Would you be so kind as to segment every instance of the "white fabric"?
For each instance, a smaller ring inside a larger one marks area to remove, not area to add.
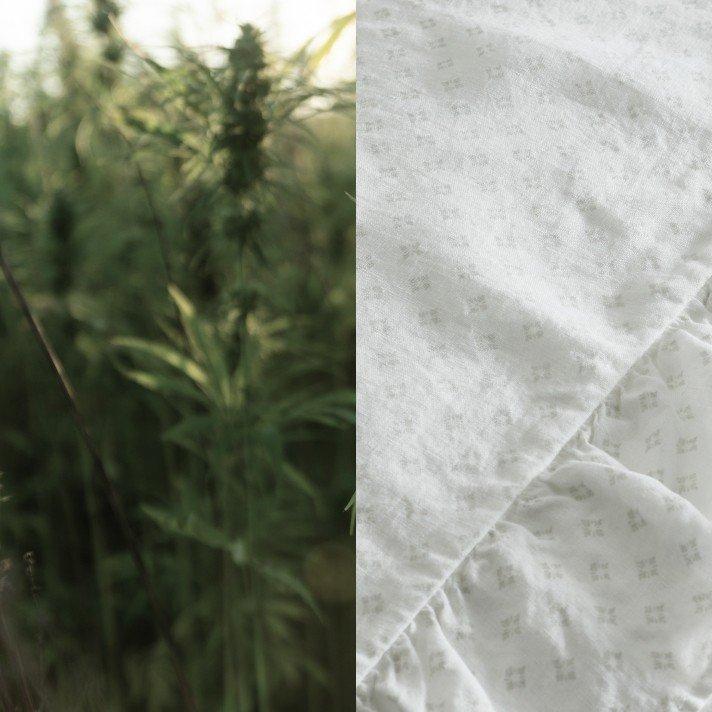
[[[670,324],[700,305],[693,298],[712,271],[712,5],[703,0],[613,1],[360,0],[358,11],[358,450],[357,677],[362,710],[699,710],[710,693],[710,622],[706,596],[712,587],[711,476],[701,444],[711,440],[710,419],[695,411],[712,379],[687,349],[679,364],[664,346]],[[690,371],[700,376],[699,393],[675,401]],[[601,415],[600,405],[610,392],[621,399],[620,417]],[[659,356],[664,383],[638,372]],[[698,334],[685,332],[677,343],[708,348]],[[638,564],[657,573],[638,579]],[[555,622],[565,605],[570,625]]]
[[[486,537],[433,596],[369,674],[359,689],[360,708],[365,711],[457,710],[614,712],[698,710],[708,698],[712,704],[712,523],[712,478],[706,476],[712,461],[712,314],[708,288],[681,317],[631,370],[544,473],[532,481]]]

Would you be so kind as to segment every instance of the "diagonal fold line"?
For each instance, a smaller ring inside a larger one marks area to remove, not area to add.
[[[504,519],[517,506],[522,495],[534,481],[544,473],[579,432],[593,414],[619,386],[641,358],[657,344],[671,326],[680,319],[690,305],[712,278],[712,274],[708,274],[696,287],[691,297],[687,299],[677,313],[658,330],[615,383],[586,415],[582,420],[578,421],[572,433],[556,451],[554,455],[540,471],[526,482],[524,486],[518,491],[510,503],[491,523],[468,549],[464,554],[429,593],[421,604],[392,638],[378,657],[365,671],[361,677],[356,680],[357,687],[361,686],[365,680],[380,664],[393,647],[397,641],[407,630],[420,613],[429,605],[434,596],[440,592],[461,567],[472,555],[491,529]]]

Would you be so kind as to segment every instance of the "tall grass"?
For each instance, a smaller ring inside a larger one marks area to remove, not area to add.
[[[93,37],[88,40],[71,24],[60,2],[51,3],[43,51],[19,84],[7,68],[0,70],[0,224],[6,254],[69,375],[112,484],[125,505],[202,711],[345,710],[353,708],[353,551],[345,505],[353,489],[353,172],[353,86],[317,87],[313,72],[346,22],[336,23],[325,41],[286,59],[268,54],[259,30],[244,25],[232,46],[204,52],[177,45],[172,61],[158,62],[124,40],[115,3],[95,0],[90,17]],[[153,626],[149,603],[107,499],[92,477],[95,462],[79,441],[64,403],[5,288],[0,293],[0,463],[5,501],[0,504],[0,547],[4,562],[0,608],[8,628],[0,637],[0,709],[174,710],[182,705],[165,646]]]

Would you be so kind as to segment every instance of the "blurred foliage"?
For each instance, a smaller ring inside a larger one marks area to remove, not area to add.
[[[354,555],[346,506],[354,485],[354,207],[353,84],[317,87],[314,72],[350,18],[333,23],[327,38],[286,59],[269,55],[259,30],[243,25],[232,47],[198,51],[178,44],[171,60],[159,62],[127,43],[121,32],[119,6],[111,0],[95,0],[87,6],[86,28],[74,27],[59,0],[51,0],[38,59],[19,77],[0,59],[0,236],[8,258],[65,366],[149,561],[202,711],[352,710]],[[165,649],[157,638],[144,592],[56,385],[3,283],[0,287],[0,557],[0,710],[177,710],[181,706]]]

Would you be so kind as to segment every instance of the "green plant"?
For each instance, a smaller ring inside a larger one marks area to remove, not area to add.
[[[300,654],[296,624],[320,611],[300,575],[303,552],[313,538],[310,520],[321,499],[316,485],[287,457],[287,448],[316,435],[314,427],[341,427],[353,423],[353,394],[349,391],[330,392],[304,383],[318,371],[319,355],[314,353],[310,368],[285,369],[285,363],[296,357],[290,350],[289,321],[269,315],[269,307],[255,301],[250,312],[232,315],[241,322],[239,362],[230,366],[231,347],[220,336],[233,330],[223,324],[210,324],[201,319],[188,299],[175,286],[169,289],[180,312],[185,340],[177,333],[169,343],[127,338],[115,339],[115,346],[129,350],[144,368],[124,370],[126,376],[151,390],[166,396],[182,415],[163,437],[205,463],[208,479],[181,483],[181,498],[171,510],[144,506],[144,511],[166,533],[187,538],[219,553],[214,562],[222,582],[219,591],[205,593],[220,600],[204,602],[205,610],[223,609],[220,639],[223,660],[224,709],[269,709],[272,691],[279,688],[303,666],[312,671],[314,662]]]
[[[0,81],[0,221],[18,278],[69,373],[110,477],[121,494],[185,661],[201,710],[347,710],[353,707],[353,547],[343,506],[353,489],[353,201],[353,84],[322,88],[314,84],[314,71],[340,25],[287,61],[268,54],[256,29],[243,27],[232,47],[203,52],[177,45],[174,60],[159,63],[122,40],[116,6],[95,2],[96,45],[80,43],[59,2],[53,6],[44,53],[19,83]],[[0,459],[10,500],[2,507],[0,538],[6,558],[18,561],[26,550],[35,551],[36,603],[23,581],[8,606],[32,674],[31,683],[52,709],[76,709],[77,689],[86,689],[86,709],[179,709],[166,649],[155,634],[147,601],[107,505],[91,480],[92,461],[77,440],[61,399],[4,290],[0,298]],[[106,56],[111,42],[122,43],[119,56]]]

